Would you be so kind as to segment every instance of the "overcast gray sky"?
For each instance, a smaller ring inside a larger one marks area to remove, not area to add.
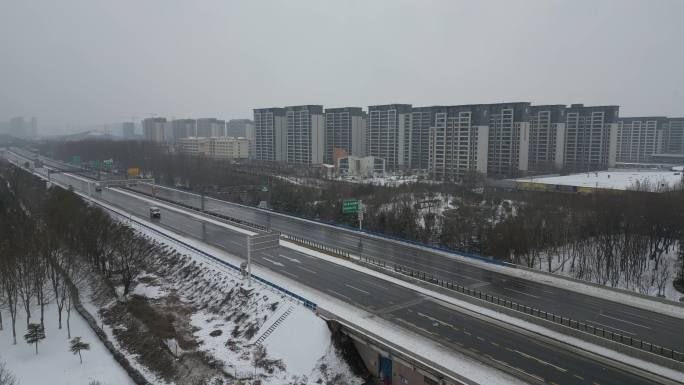
[[[349,0],[328,1],[126,0],[4,0],[0,1],[0,121],[16,115],[37,116],[41,127],[124,121],[147,112],[169,117],[215,117],[227,119],[253,116],[251,108],[303,104],[322,104],[328,107],[394,103],[411,103],[418,106],[519,101],[621,105],[621,115],[684,115],[684,0],[455,1]]]

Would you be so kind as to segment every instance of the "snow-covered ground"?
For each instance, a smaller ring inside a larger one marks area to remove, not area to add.
[[[199,344],[199,349],[222,363],[224,372],[239,378],[257,376],[263,384],[284,384],[295,383],[314,384],[335,376],[345,384],[359,385],[363,380],[355,375],[333,347],[330,332],[324,320],[295,300],[256,281],[250,286],[238,272],[177,244],[148,229],[135,227],[141,232],[181,253],[172,259],[160,259],[153,268],[159,275],[149,272],[141,278],[132,293],[158,300],[171,293],[177,294],[188,304],[195,306],[196,310],[190,317],[194,337]],[[254,355],[258,348],[257,340],[266,333],[261,345],[265,348],[266,355],[262,365],[254,366]],[[276,323],[276,328],[268,331]]]
[[[17,320],[17,345],[12,345],[12,334],[9,313],[6,309],[1,310],[5,328],[0,333],[0,361],[6,361],[7,368],[13,372],[22,385],[88,385],[90,381],[98,380],[107,385],[133,385],[134,383],[120,365],[116,362],[85,321],[74,309],[71,313],[71,337],[81,337],[83,341],[90,344],[90,350],[82,352],[83,364],[79,364],[79,358],[70,352],[65,320],[66,316],[63,312],[63,329],[59,329],[56,309],[54,305],[47,305],[45,311],[45,319],[46,337],[38,346],[39,354],[35,355],[35,347],[26,343],[23,338],[26,331],[25,313],[19,309]],[[32,311],[31,322],[39,322],[39,309],[36,305]]]
[[[681,188],[682,178],[682,172],[676,171],[655,171],[633,170],[621,170],[614,170],[574,174],[563,176],[557,176],[534,178],[527,178],[517,179],[517,181],[526,182],[583,187],[624,190],[629,190],[646,187],[657,190],[665,188]]]

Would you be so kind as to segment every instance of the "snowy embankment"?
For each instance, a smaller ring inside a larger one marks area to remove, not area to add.
[[[170,310],[169,303],[181,301],[187,310],[173,313],[177,326],[187,321],[190,336],[181,336],[179,341],[167,339],[167,344],[176,356],[198,351],[219,365],[224,375],[214,375],[208,380],[236,378],[253,381],[258,380],[263,384],[312,384],[329,381],[334,377],[339,384],[357,385],[363,382],[339,355],[334,347],[327,324],[314,313],[296,301],[255,281],[251,285],[237,271],[211,260],[144,227],[135,226],[136,230],[165,245],[166,252],[148,266],[146,275],[140,277],[131,295],[144,296],[158,311]],[[104,325],[111,338],[116,339],[118,325]],[[182,342],[188,337],[192,339],[192,344]],[[135,354],[129,354],[129,358],[136,359]]]
[[[0,333],[0,361],[5,361],[8,369],[12,371],[21,385],[87,385],[92,381],[99,381],[105,385],[133,385],[134,383],[96,336],[85,321],[76,311],[72,309],[70,318],[71,337],[81,337],[83,341],[90,344],[90,350],[82,352],[83,364],[79,364],[79,358],[70,352],[66,324],[66,314],[63,313],[63,328],[58,330],[58,318],[55,305],[51,304],[45,307],[45,330],[46,338],[39,343],[37,356],[35,352],[35,345],[28,345],[22,337],[26,332],[26,315],[20,308],[17,317],[17,344],[13,345],[12,333],[9,312],[5,309],[1,309],[4,329]],[[39,307],[35,306],[32,311],[31,322],[39,323]]]
[[[262,383],[275,384],[291,383],[297,376],[299,383],[317,384],[320,377],[327,384],[329,379],[336,378],[335,383],[359,384],[361,379],[352,375],[346,363],[339,356],[329,341],[330,335],[324,322],[312,312],[299,306],[299,315],[293,313],[264,341],[270,360],[280,359],[286,368],[285,372],[276,369],[270,377],[262,379]],[[523,384],[520,380],[416,334],[321,292],[312,289],[259,265],[253,267],[254,273],[269,281],[305,296],[322,307],[358,324],[366,330],[376,333],[421,356],[433,360],[440,365],[464,376],[476,383],[494,385]],[[243,340],[243,350],[236,352],[226,351],[221,345],[221,340],[211,336],[212,331],[221,330],[221,336],[228,330],[235,330],[234,318],[221,320],[208,308],[193,315],[193,325],[201,328],[195,334],[201,341],[204,349],[228,363],[226,371],[234,370],[237,377],[247,377],[254,368],[249,358],[249,341],[255,341],[265,328],[261,328],[250,340]],[[285,246],[355,269],[416,289],[416,286],[332,257],[284,242]],[[173,233],[174,238],[235,265],[243,260],[199,241]],[[226,276],[235,275],[233,270],[198,254],[179,248],[180,252],[184,253],[200,266],[219,272]],[[141,229],[161,243],[176,247],[180,246],[157,233]],[[167,230],[152,224],[146,224],[165,234],[172,234]],[[273,313],[265,324],[269,325],[277,319],[277,313]],[[272,297],[274,292],[266,288],[258,288]],[[325,355],[312,362],[318,354],[321,349]],[[157,289],[144,288],[140,290],[158,293]],[[229,348],[234,345],[230,340],[224,342]],[[256,370],[259,375],[264,375],[263,371]],[[214,286],[202,283],[201,287]],[[191,279],[187,284],[194,284]],[[284,301],[291,301],[283,296]]]

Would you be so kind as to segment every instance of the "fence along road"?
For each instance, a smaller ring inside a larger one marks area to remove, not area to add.
[[[409,289],[382,281],[376,281],[366,275],[283,247],[254,254],[255,262],[276,272],[326,294],[359,307],[379,317],[459,351],[469,352],[483,360],[495,360],[521,373],[525,373],[548,382],[567,384],[654,384],[658,383],[651,375],[639,376],[590,359],[559,346],[539,343],[527,336],[456,311],[440,303],[424,297]],[[227,231],[222,227],[173,210],[162,209],[162,217],[157,224],[171,230],[197,239],[235,255],[245,256],[245,235]],[[111,189],[105,189],[97,197],[134,215],[147,212],[148,201]],[[65,174],[56,177],[82,191],[87,191],[87,183]]]
[[[411,269],[430,273],[437,279],[451,282],[511,301],[561,316],[581,321],[591,326],[639,340],[645,340],[668,349],[684,351],[684,320],[628,305],[562,289],[539,282],[531,281],[487,270],[465,263],[407,244],[400,244],[376,237],[371,237],[361,232],[326,225],[290,216],[206,197],[205,204],[206,211],[236,218],[270,228],[281,233],[311,240],[357,256],[371,258]],[[157,185],[156,195],[165,199],[182,203],[190,207],[200,207],[200,199],[198,195]],[[152,193],[150,185],[138,184],[134,189],[148,194]]]

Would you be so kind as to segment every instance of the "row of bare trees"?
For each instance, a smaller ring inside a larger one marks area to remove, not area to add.
[[[19,311],[25,312],[27,327],[33,319],[40,319],[40,324],[44,329],[44,313],[46,304],[55,303],[60,330],[65,311],[68,335],[71,339],[70,319],[75,289],[91,271],[108,278],[114,285],[123,287],[123,298],[127,296],[135,279],[143,270],[147,259],[159,250],[154,242],[137,234],[130,228],[114,220],[100,209],[88,205],[73,193],[57,187],[46,189],[45,183],[36,177],[5,162],[0,160],[0,328],[3,329],[2,310],[8,310],[14,342],[16,345],[16,322]]]
[[[657,193],[647,192],[649,186],[635,186],[634,190],[619,193],[599,192],[591,195],[505,191],[481,187],[483,181],[476,178],[461,185],[445,184],[418,184],[395,187],[370,186],[328,181],[316,186],[292,184],[277,178],[268,178],[269,171],[280,173],[288,170],[272,170],[262,166],[175,156],[143,142],[82,142],[63,144],[52,144],[44,149],[66,160],[73,155],[113,157],[150,171],[163,182],[182,181],[193,188],[211,185],[217,189],[268,184],[269,197],[257,191],[234,195],[216,195],[220,198],[254,205],[260,200],[268,200],[275,210],[318,219],[353,225],[357,223],[355,215],[342,214],[341,201],[345,198],[362,198],[367,209],[363,226],[369,230],[484,255],[550,271],[558,270],[569,271],[574,277],[611,285],[619,285],[641,291],[657,286],[662,295],[661,284],[674,274],[684,275],[682,266],[676,272],[669,263],[663,263],[664,258],[682,247],[680,239],[684,238],[684,210],[680,210],[684,195],[682,190]],[[431,199],[436,193],[450,198],[453,208],[442,211],[427,210],[416,205],[417,200]]]

